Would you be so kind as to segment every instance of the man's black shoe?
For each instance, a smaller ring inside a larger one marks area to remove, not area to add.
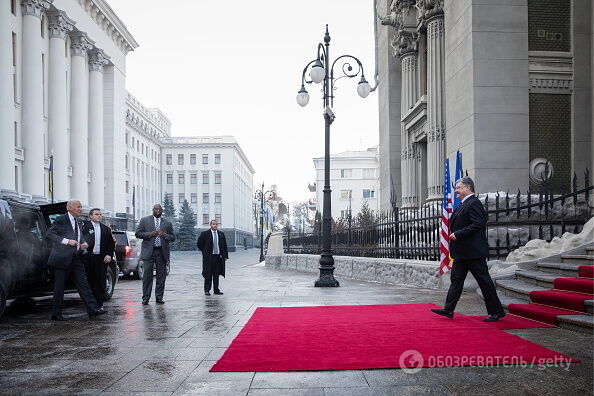
[[[210,292],[206,291],[204,294],[207,296],[210,296],[211,295]]]
[[[431,309],[431,311],[437,314],[451,319],[454,317],[454,313],[450,311],[443,309]]]
[[[156,299],[156,303],[162,305],[166,303],[161,299],[158,299],[157,301]]]
[[[223,295],[224,293],[220,291],[215,291],[214,294],[217,295]]]
[[[495,322],[502,318],[506,316],[506,313],[504,312],[501,313],[489,316],[489,317],[482,320],[485,322]]]
[[[68,319],[63,316],[61,315],[63,314],[58,314],[60,315],[53,315],[51,316],[51,320],[56,321],[68,321]]]
[[[142,305],[148,305],[149,301],[147,300],[142,300]]]
[[[96,310],[89,313],[89,316],[90,318],[102,315],[107,313],[107,311],[105,309],[101,308],[100,309],[96,309]]]

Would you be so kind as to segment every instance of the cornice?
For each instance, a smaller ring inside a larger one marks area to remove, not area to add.
[[[40,19],[43,13],[50,9],[51,3],[52,5],[53,0],[21,0],[21,9],[23,15],[29,15],[34,16]]]
[[[64,11],[55,10],[47,11],[47,15],[49,20],[49,38],[57,38],[66,39],[66,35],[74,29],[75,21],[69,18]]]

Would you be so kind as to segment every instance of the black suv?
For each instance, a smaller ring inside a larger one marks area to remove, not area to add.
[[[47,231],[55,218],[62,214],[66,213],[66,202],[38,206],[9,199],[0,199],[0,317],[5,310],[7,299],[44,296],[53,294],[53,273],[47,265],[47,260],[51,251],[51,244],[46,238]],[[112,263],[108,266],[105,299],[108,300],[112,297],[117,280],[118,270],[116,263]],[[70,282],[66,288],[66,292],[76,292],[74,284]]]

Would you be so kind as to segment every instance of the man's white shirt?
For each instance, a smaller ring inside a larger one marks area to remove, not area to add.
[[[100,223],[98,223],[92,222],[94,228],[95,242],[92,254],[100,254],[100,246],[101,230]]]
[[[77,242],[81,241],[80,240],[80,230],[78,227],[78,223],[75,218],[74,218],[70,212],[67,213],[70,221],[73,232],[77,233],[76,232],[78,228],[78,236],[79,240]],[[61,244],[66,245],[68,244],[69,239],[65,238],[63,238],[61,242]]]

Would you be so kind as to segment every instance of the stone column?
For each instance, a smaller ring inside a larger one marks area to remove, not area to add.
[[[71,188],[71,199],[80,199],[83,205],[88,205],[88,141],[89,81],[87,67],[87,51],[91,49],[93,43],[84,32],[77,32],[70,35],[71,39],[71,95],[70,128],[71,139],[70,140],[70,154],[72,170],[72,176],[70,184]]]
[[[10,2],[4,0],[0,5],[0,92],[3,92],[0,96],[0,138],[2,142],[0,145],[0,193],[14,195],[16,194],[15,177],[15,155],[14,122],[13,78],[12,44],[11,29],[11,20],[12,16],[10,8]]]
[[[428,159],[427,170],[427,185],[428,201],[443,199],[443,191],[445,148],[445,100],[444,96],[445,74],[444,61],[445,57],[444,16],[440,0],[426,3],[425,17],[427,21],[427,121],[428,125],[427,136],[427,155]]]
[[[49,81],[48,104],[48,134],[49,150],[53,155],[53,193],[55,201],[62,201],[70,199],[70,185],[67,174],[70,163],[70,157],[68,137],[68,97],[66,89],[67,85],[65,45],[66,36],[73,28],[74,22],[68,18],[64,12],[60,11],[48,11],[49,23]]]
[[[103,66],[107,64],[109,59],[101,49],[93,49],[89,54],[89,125],[89,130],[88,150],[91,181],[89,191],[89,206],[95,207],[104,208],[105,174],[104,170],[105,162],[104,154],[103,123]]]
[[[32,195],[34,200],[43,200],[46,194],[44,176],[44,160],[45,156],[44,149],[43,95],[42,54],[41,22],[42,13],[49,9],[51,2],[43,0],[21,0],[22,15],[22,61],[21,74],[22,90],[21,102],[22,136],[22,145],[24,149],[24,157],[22,179],[23,192]]]
[[[417,73],[418,67],[418,58],[416,37],[415,33],[405,30],[400,30],[395,41],[397,54],[401,62],[402,75],[401,106],[401,116],[406,115],[416,102],[419,94]],[[403,208],[418,207],[418,165],[415,154],[415,148],[410,140],[406,129],[404,123],[401,123],[402,171],[402,186]]]

